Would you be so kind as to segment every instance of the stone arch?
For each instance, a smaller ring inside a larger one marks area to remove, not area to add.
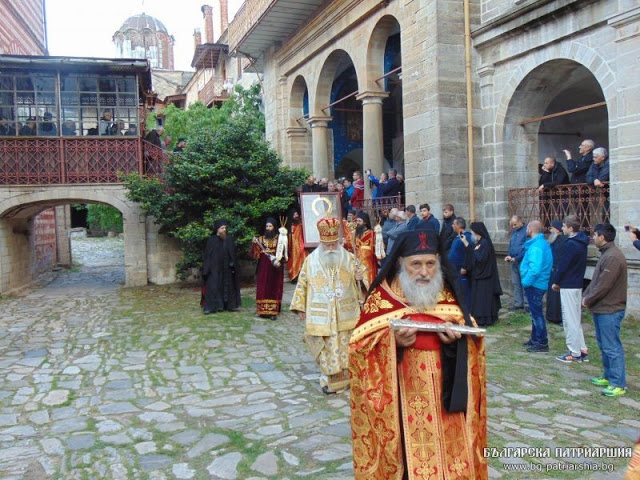
[[[352,56],[344,50],[339,49],[331,52],[324,61],[318,77],[315,91],[315,95],[312,101],[313,108],[310,107],[311,116],[322,116],[329,115],[329,111],[322,108],[331,103],[331,95],[335,78],[346,68],[350,66],[356,66]],[[358,73],[356,69],[356,78]],[[357,78],[359,84],[359,78]]]
[[[29,282],[30,269],[26,269],[23,278],[15,278],[16,264],[20,265],[24,264],[23,257],[28,256],[28,226],[31,219],[40,212],[50,207],[74,203],[98,203],[110,205],[119,210],[123,218],[125,255],[124,264],[126,286],[146,285],[148,280],[147,257],[147,219],[138,204],[127,199],[125,187],[120,185],[107,186],[77,185],[70,188],[68,185],[53,185],[46,188],[30,187],[16,187],[2,190],[0,200],[0,242],[8,246],[10,252],[0,259],[0,293]],[[13,279],[5,272],[14,272]]]
[[[309,91],[307,83],[303,75],[298,75],[293,81],[290,92],[289,111],[289,124],[295,127],[300,126],[301,122],[297,120],[301,118],[305,115],[309,113]],[[306,106],[307,111],[305,113],[305,94],[307,103]]]
[[[615,116],[615,99],[616,95],[615,86],[615,75],[606,60],[593,49],[579,43],[572,42],[554,46],[537,52],[536,55],[530,55],[520,61],[513,69],[513,73],[510,78],[501,88],[500,100],[498,101],[495,115],[496,133],[496,142],[502,142],[504,138],[504,132],[501,128],[505,123],[511,101],[518,87],[529,73],[547,62],[555,60],[567,60],[576,62],[590,71],[598,82],[603,92],[608,105],[610,118]],[[513,66],[507,63],[505,67]]]
[[[575,151],[575,146],[581,142],[577,137],[584,136],[595,139],[598,144],[608,146],[608,126],[607,109],[603,108],[544,122],[536,122],[521,126],[520,123],[527,118],[536,118],[552,113],[604,101],[604,93],[594,75],[580,63],[566,59],[554,59],[539,65],[524,77],[514,92],[505,115],[502,128],[503,136],[504,187],[517,187],[537,185],[538,165],[544,156],[555,156],[563,163],[563,159],[556,155],[568,146]],[[576,133],[576,138],[546,137],[546,134],[556,133],[569,134],[563,130],[577,131],[585,122],[590,124]]]
[[[385,15],[374,26],[368,41],[364,77],[362,82],[365,91],[376,91],[382,89],[376,80],[386,73],[385,69],[384,58],[388,39],[391,35],[401,32],[400,24],[396,17],[389,15]]]

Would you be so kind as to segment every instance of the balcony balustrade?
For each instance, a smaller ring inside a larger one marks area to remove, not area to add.
[[[47,138],[33,138],[5,137],[0,139],[0,185],[90,184],[121,183],[120,175],[130,173],[137,173],[151,175],[159,175],[168,157],[163,150],[137,137],[113,138],[70,137]]]
[[[198,99],[209,106],[212,102],[217,101],[224,100],[230,97],[231,85],[233,85],[232,79],[220,77],[212,77],[198,93]]]
[[[510,216],[517,215],[521,218],[525,224],[533,220],[540,220],[547,230],[552,220],[561,220],[566,216],[572,214],[577,215],[581,222],[581,229],[588,233],[592,232],[596,224],[610,221],[610,205],[609,201],[610,183],[606,183],[600,187],[583,184],[562,185],[551,189],[545,189],[541,191],[536,187],[510,189],[508,195]]]

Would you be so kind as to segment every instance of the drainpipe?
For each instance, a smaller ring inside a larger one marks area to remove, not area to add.
[[[469,0],[464,0],[464,27],[465,49],[465,64],[466,86],[467,110],[467,138],[468,160],[469,192],[470,217],[471,221],[475,221],[475,199],[474,176],[473,134],[473,104],[472,89],[471,66],[471,45],[470,22]]]

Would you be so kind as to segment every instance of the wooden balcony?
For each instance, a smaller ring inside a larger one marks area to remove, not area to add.
[[[300,28],[325,0],[247,0],[242,6],[229,26],[228,33],[228,43],[230,52],[240,53],[251,56],[255,61],[252,65],[259,71],[263,71],[263,52],[274,44],[282,43],[294,32]]]
[[[206,105],[210,107],[214,102],[223,101],[230,97],[231,88],[228,86],[233,84],[231,78],[216,77],[212,77],[198,93],[198,99]]]
[[[566,216],[572,214],[577,215],[581,222],[581,229],[590,234],[596,224],[610,221],[610,204],[609,200],[610,184],[606,183],[601,187],[596,187],[585,184],[562,185],[551,189],[545,189],[541,191],[536,187],[510,189],[508,193],[509,209],[510,216],[519,215],[525,224],[533,220],[540,220],[547,230],[552,220],[561,220]]]
[[[0,185],[90,184],[121,183],[120,175],[128,173],[137,173],[149,175],[158,175],[162,172],[164,163],[168,160],[167,154],[161,149],[137,137],[104,138],[88,137],[58,137],[54,138],[32,137],[0,137]]]

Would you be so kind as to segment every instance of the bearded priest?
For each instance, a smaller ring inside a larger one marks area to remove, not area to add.
[[[321,372],[320,385],[324,394],[337,393],[347,388],[349,384],[348,363],[348,346],[351,333],[359,318],[360,312],[360,291],[357,281],[362,280],[362,271],[357,271],[354,256],[339,243],[340,221],[335,218],[323,218],[317,222],[320,244],[305,260],[300,273],[290,308],[305,322],[304,340],[316,361]]]
[[[483,455],[483,448],[487,446],[486,419],[486,384],[484,343],[481,337],[463,334],[450,328],[452,324],[476,327],[464,306],[454,270],[438,247],[438,233],[431,230],[412,230],[399,235],[391,255],[377,276],[366,299],[360,319],[350,339],[349,364],[351,379],[351,420],[355,476],[356,480],[488,479],[487,459]],[[415,322],[444,323],[445,332],[431,333],[412,328],[390,329],[390,319],[408,319]]]

